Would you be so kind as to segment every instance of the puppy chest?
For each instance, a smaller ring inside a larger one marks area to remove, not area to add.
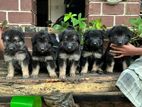
[[[67,60],[65,59],[72,60],[78,61],[80,58],[80,54],[75,54],[71,55],[63,53],[59,54],[59,57],[62,59]]]
[[[102,53],[94,52],[83,52],[83,57],[88,57],[92,56],[96,58],[101,58],[102,57]]]
[[[35,61],[45,62],[46,61],[54,60],[55,59],[51,56],[43,56],[37,57],[39,56],[34,56],[31,58]]]
[[[26,54],[24,53],[20,54],[17,54],[13,56],[8,55],[4,55],[4,60],[6,61],[10,61],[15,60],[22,61],[26,58]]]

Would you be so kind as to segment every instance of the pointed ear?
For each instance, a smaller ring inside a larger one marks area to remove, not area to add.
[[[129,37],[132,38],[134,34],[134,32],[129,29],[128,34]]]
[[[100,30],[102,36],[104,39],[106,35],[107,35],[105,30]]]
[[[88,37],[90,31],[88,30],[86,31],[85,32],[83,35],[85,41]]]
[[[52,45],[57,44],[59,43],[56,37],[56,34],[54,33],[49,33],[49,40]]]
[[[58,35],[60,43],[63,39],[64,32],[63,32]]]
[[[31,40],[32,44],[35,44],[36,34],[32,36]]]
[[[25,33],[20,31],[21,35],[21,38],[24,42],[24,39]]]

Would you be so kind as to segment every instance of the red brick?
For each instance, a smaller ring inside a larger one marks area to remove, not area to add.
[[[122,15],[124,12],[124,4],[113,5],[109,5],[105,3],[103,5],[103,14],[108,15]]]
[[[4,12],[0,12],[0,23],[4,20],[6,19],[6,13]]]
[[[32,19],[32,13],[28,13],[24,12],[23,13],[17,12],[9,12],[8,15],[9,23],[13,23],[26,24],[31,24],[33,22]]]
[[[27,11],[31,11],[32,9],[32,0],[21,0],[21,10]]]
[[[37,15],[33,13],[32,16],[32,23],[33,25],[37,25]]]
[[[18,0],[0,0],[0,10],[18,10]]]
[[[103,21],[101,22],[108,27],[114,26],[113,25],[113,20],[114,20],[113,16],[89,16],[88,18],[89,22],[90,20],[94,20],[99,18]]]
[[[101,10],[101,3],[90,3],[89,6],[89,14],[100,14]]]
[[[35,1],[36,0],[32,1],[32,12],[35,14],[37,14],[37,2]]]
[[[130,26],[129,20],[131,19],[129,18],[135,18],[139,16],[116,16],[116,25],[121,25],[121,24]]]
[[[139,15],[140,11],[140,4],[126,4],[126,14],[129,15]]]
[[[32,50],[32,46],[31,39],[30,37],[26,37],[25,39],[25,43],[29,50]]]

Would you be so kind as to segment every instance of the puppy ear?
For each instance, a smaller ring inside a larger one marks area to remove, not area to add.
[[[32,44],[35,44],[36,38],[36,34],[32,36],[31,40]]]
[[[52,45],[58,45],[59,42],[58,41],[56,37],[55,33],[49,33],[49,40]]]
[[[61,32],[58,36],[59,38],[60,43],[61,42],[63,38],[64,32]]]
[[[89,33],[91,31],[88,30],[86,31],[85,32],[83,35],[85,41],[88,37],[89,35]]]
[[[24,42],[24,39],[25,33],[21,31],[19,31],[21,34],[21,38]]]
[[[105,30],[100,30],[101,34],[103,38],[107,35]]]
[[[129,29],[128,28],[129,32],[128,30],[128,36],[131,38],[134,34],[134,32]]]

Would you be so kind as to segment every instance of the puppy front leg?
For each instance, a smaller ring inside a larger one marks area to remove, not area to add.
[[[113,73],[113,70],[115,62],[113,60],[111,63],[107,65],[106,72]]]
[[[34,78],[37,78],[39,73],[40,66],[39,66],[38,62],[34,62],[33,60],[33,68],[31,76]]]
[[[123,70],[127,69],[128,67],[128,65],[126,61],[123,61],[122,66],[123,64]]]
[[[65,79],[66,77],[66,60],[60,59],[59,60],[59,76],[61,79]]]
[[[11,60],[8,64],[8,73],[6,79],[12,79],[14,76],[14,67],[12,62]]]
[[[98,62],[100,62],[100,61],[96,59],[96,61],[94,61],[92,69],[92,72],[102,73],[104,71],[102,70],[100,65],[102,64]]]
[[[21,62],[21,65],[23,78],[29,78],[29,69],[28,64],[26,64],[23,62]]]
[[[53,61],[49,62],[49,64],[47,65],[47,69],[50,77],[55,78],[57,77],[55,70],[56,65],[55,65],[54,61]]]
[[[76,76],[76,72],[78,63],[78,61],[72,61],[72,63],[70,71],[70,75],[71,77],[75,77]]]
[[[99,68],[97,64],[96,63],[96,62],[93,63],[92,72],[97,72],[98,68]]]
[[[87,58],[82,58],[81,63],[81,67],[82,65],[81,70],[81,74],[86,74],[88,71],[88,66],[89,66]]]

